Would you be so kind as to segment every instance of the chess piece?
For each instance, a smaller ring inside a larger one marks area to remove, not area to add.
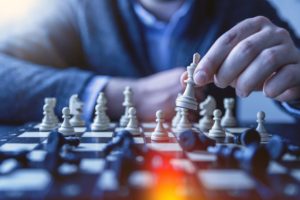
[[[136,109],[134,107],[130,107],[132,108],[129,108],[128,113],[129,121],[125,129],[125,130],[129,131],[132,135],[139,135],[141,134],[138,122],[136,115]]]
[[[80,144],[80,140],[77,138],[66,138],[60,133],[56,131],[52,131],[49,135],[47,139],[47,144],[46,146],[47,152],[56,153],[60,151],[63,146],[63,145],[67,145],[76,147]]]
[[[83,108],[83,102],[80,101],[78,95],[76,94],[74,95],[72,95],[69,102],[70,112],[73,116],[70,120],[71,125],[74,127],[81,127],[85,126],[85,122],[82,118]]]
[[[104,96],[104,93],[101,92],[99,95],[97,100],[97,104],[95,108],[95,117],[93,122],[91,125],[91,130],[94,131],[101,131],[109,129],[110,121],[107,115],[106,114],[106,105],[107,101]]]
[[[151,140],[156,141],[168,141],[169,139],[168,135],[168,131],[164,128],[163,124],[164,120],[164,113],[160,110],[159,109],[156,113],[156,120],[157,124],[155,129],[151,136]]]
[[[45,104],[43,107],[43,114],[44,116],[42,122],[39,127],[39,131],[51,131],[54,127],[55,129],[56,125],[51,115],[51,106],[49,104]]]
[[[176,115],[173,117],[171,125],[172,125],[172,128],[176,128],[177,125],[180,120],[181,116],[180,111],[181,111],[180,107],[175,107]],[[176,99],[177,100],[181,95],[179,92],[178,95]]]
[[[186,130],[179,135],[179,137],[178,141],[180,145],[183,149],[187,151],[204,150],[211,146],[215,146],[216,142],[216,141],[212,139],[205,135],[206,134],[196,132],[192,130]]]
[[[182,108],[181,109],[181,117],[179,122],[174,131],[175,132],[178,134],[181,134],[179,133],[183,132],[192,128],[192,125],[188,119],[188,109]]]
[[[226,98],[224,99],[224,103],[225,113],[223,117],[222,116],[221,125],[224,127],[235,127],[237,124],[237,122],[233,114],[233,110],[234,108],[235,102],[234,98]]]
[[[176,106],[179,107],[193,110],[197,110],[198,103],[197,102],[195,97],[195,93],[194,89],[195,85],[193,78],[194,71],[196,67],[200,60],[200,55],[197,53],[196,52],[193,56],[193,62],[187,68],[188,78],[185,82],[187,83],[186,88],[184,92],[180,97],[176,99]]]
[[[121,116],[120,121],[120,127],[126,127],[129,121],[128,112],[129,108],[133,106],[133,104],[132,100],[133,94],[132,90],[128,85],[123,92],[124,96],[124,101],[122,105],[125,107],[125,111],[124,115]]]
[[[263,142],[267,142],[269,139],[269,135],[267,131],[264,126],[265,120],[265,113],[262,111],[261,111],[257,113],[257,121],[258,125],[257,126],[256,131],[258,131],[261,137],[261,141]]]
[[[240,134],[234,135],[234,142],[237,144],[241,144],[245,146],[248,146],[252,144],[256,144],[259,145],[261,140],[260,134],[254,129],[251,128],[246,130]]]
[[[222,127],[221,124],[221,118],[222,114],[221,110],[217,109],[216,109],[213,114],[214,116],[213,121],[214,119],[214,123],[213,126],[209,131],[208,136],[211,137],[224,137],[226,136],[225,131]]]
[[[199,105],[200,111],[200,115],[203,116],[199,121],[199,129],[203,132],[208,132],[212,127],[214,122],[212,118],[213,114],[213,112],[216,108],[216,102],[215,98],[209,95],[208,95],[206,99],[202,102]]]
[[[44,99],[46,105],[47,103],[50,107],[50,117],[53,122],[56,126],[58,126],[59,120],[57,116],[55,114],[55,110],[54,112],[56,105],[56,100],[57,102],[56,98],[52,97],[48,97]]]
[[[70,123],[70,117],[71,119],[70,110],[68,107],[64,107],[62,111],[62,114],[63,122],[58,130],[58,132],[62,133],[65,136],[70,136],[75,134],[75,130],[74,129]]]

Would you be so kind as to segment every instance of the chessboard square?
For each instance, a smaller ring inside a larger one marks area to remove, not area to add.
[[[102,151],[103,149],[106,145],[105,143],[81,143],[76,149],[75,147],[75,151]]]
[[[31,138],[21,137],[16,137],[12,139],[7,142],[8,143],[17,143],[21,144],[26,143],[40,143],[46,139],[46,138],[30,137]]]
[[[74,127],[75,132],[78,133],[82,133],[86,131],[88,129],[85,127]]]
[[[49,173],[45,170],[39,169],[22,169],[6,175],[4,176],[0,176],[0,191],[19,191],[17,192],[24,191],[41,191],[47,188],[49,185],[51,181],[51,177]]]
[[[38,144],[36,143],[23,143],[25,144],[19,143],[7,143],[3,145],[0,148],[1,151],[14,151],[29,150],[29,151],[34,149]]]
[[[191,152],[187,153],[187,157],[191,160],[194,161],[209,162],[213,162],[217,160],[217,159],[216,155],[208,153],[204,151],[197,151],[195,152]]]
[[[227,170],[223,169],[221,170],[209,170],[199,171],[198,173],[198,177],[201,182],[204,186],[205,188],[213,190],[251,190],[255,188],[255,183],[253,179],[247,175],[244,171],[240,170]]]
[[[113,132],[109,131],[104,131],[102,132],[86,132],[81,136],[84,137],[109,137],[109,138],[113,137]]]
[[[152,149],[159,151],[168,151],[166,152],[173,151],[182,151],[182,149],[178,143],[148,143],[147,146]]]
[[[190,160],[186,159],[185,159],[174,158],[170,160],[170,164],[174,167],[175,170],[182,170],[188,173],[194,173],[196,170],[195,166],[193,164]]]
[[[144,132],[144,136],[147,137],[151,137],[152,133],[153,132]],[[168,136],[171,138],[174,138],[175,137],[173,133],[172,132],[168,132]]]
[[[105,159],[95,159],[89,158],[85,158],[81,160],[80,167],[81,171],[87,173],[97,173],[97,174],[101,172],[102,171],[103,171],[105,164]]]
[[[51,133],[49,132],[25,132],[21,134],[17,137],[29,137],[27,138],[32,137],[36,137],[40,138],[43,137],[41,138],[46,137],[44,138],[49,137],[47,136]]]

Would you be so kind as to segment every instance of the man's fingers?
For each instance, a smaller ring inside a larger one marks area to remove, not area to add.
[[[267,81],[266,82],[263,89],[264,94],[269,97],[273,98],[277,97],[285,92],[291,88],[295,87],[300,84],[299,75],[300,77],[300,69],[299,65],[293,64],[282,67],[272,78],[271,78]],[[286,96],[288,95],[283,95]]]
[[[277,100],[283,102],[287,102],[292,101],[296,99],[299,99],[300,97],[300,87],[298,86],[299,87],[294,87],[287,90],[278,96],[274,98]]]
[[[180,78],[180,82],[183,88],[186,86],[186,83],[184,82],[188,77],[187,71],[183,72]]]
[[[251,35],[261,30],[263,26],[270,25],[271,27],[271,23],[266,17],[258,17],[247,19],[241,22],[223,35],[215,42],[204,57],[200,61],[195,71],[194,78],[196,85],[202,85],[206,84],[213,79],[214,74],[216,73],[223,62],[233,48],[241,41]]]
[[[216,74],[215,83],[218,87],[224,88],[226,87],[242,73],[248,66],[263,50],[279,44],[283,41],[282,37],[278,34],[274,34],[273,28],[267,27],[243,40],[233,48],[221,66]]]

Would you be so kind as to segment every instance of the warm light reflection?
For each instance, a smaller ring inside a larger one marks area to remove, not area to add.
[[[22,19],[22,18],[27,16],[29,15],[31,10],[35,7],[40,0],[0,0],[0,23],[7,23]]]

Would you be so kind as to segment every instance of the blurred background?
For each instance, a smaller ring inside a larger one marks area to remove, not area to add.
[[[267,115],[266,120],[269,122],[293,122],[293,118],[287,114],[283,112],[269,99],[265,97],[262,92],[255,92],[245,99],[238,99],[238,107],[237,111],[238,116],[241,121],[252,121],[256,118],[256,113],[259,109],[265,111]],[[0,29],[4,30],[10,27],[10,24],[23,19],[23,17],[32,15],[31,10],[33,10],[37,4],[38,0],[0,0]],[[295,31],[300,38],[300,0],[269,0],[278,11],[281,17],[288,21]],[[0,37],[3,37],[5,35],[1,35],[2,30],[0,33]]]

